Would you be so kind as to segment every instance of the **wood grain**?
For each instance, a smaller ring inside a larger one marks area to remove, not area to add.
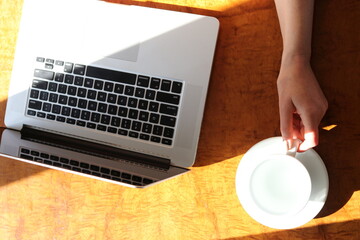
[[[279,231],[262,226],[250,218],[242,208],[236,196],[234,180],[237,166],[245,152],[255,143],[265,138],[279,135],[279,122],[276,85],[282,47],[280,31],[273,1],[249,0],[174,0],[138,1],[126,0],[117,2],[214,16],[218,18],[221,25],[199,145],[196,163],[189,173],[144,190],[130,189],[103,182],[31,165],[0,157],[0,239],[7,239],[306,239],[360,239],[360,126],[359,122],[360,84],[360,31],[358,27],[360,20],[360,2],[355,0],[342,1],[338,0],[317,1],[315,6],[312,64],[316,75],[329,101],[329,108],[321,126],[336,125],[333,130],[320,130],[320,145],[315,149],[323,158],[328,170],[330,179],[330,193],[324,208],[317,218],[296,229]],[[21,0],[0,0],[0,121],[3,120],[22,4]]]

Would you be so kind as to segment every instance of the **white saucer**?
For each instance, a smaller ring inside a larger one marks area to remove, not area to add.
[[[250,188],[249,189],[251,175],[254,169],[263,161],[263,157],[272,154],[284,154],[286,151],[284,143],[281,137],[274,137],[272,138],[266,139],[258,143],[248,150],[241,160],[236,173],[236,192],[241,203],[246,212],[256,221],[266,226],[277,229],[289,229],[298,227],[312,220],[320,211],[324,205],[328,194],[329,184],[327,170],[320,156],[312,149],[309,150],[303,153],[297,153],[296,158],[305,166],[309,173],[312,185],[312,189],[309,201],[305,207],[299,212],[294,215],[264,217],[264,215],[259,214],[254,207],[254,203],[251,197]]]

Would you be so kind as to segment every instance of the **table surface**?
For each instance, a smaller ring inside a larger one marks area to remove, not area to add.
[[[31,165],[0,157],[0,239],[249,239],[360,239],[360,123],[360,27],[360,2],[355,0],[342,1],[338,0],[317,1],[315,6],[312,65],[319,82],[329,102],[329,109],[321,124],[320,145],[315,149],[323,159],[329,173],[330,187],[328,199],[323,209],[315,219],[297,229],[289,230],[276,230],[258,224],[247,215],[237,198],[234,181],[237,167],[244,153],[253,145],[263,139],[280,135],[276,85],[282,48],[282,42],[275,7],[272,0],[173,0],[135,1],[127,0],[122,3],[201,14],[217,17],[221,25],[207,100],[196,162],[189,173],[146,189],[132,189],[75,175]],[[6,104],[8,84],[10,78],[22,5],[22,0],[0,0],[0,117],[2,126]]]

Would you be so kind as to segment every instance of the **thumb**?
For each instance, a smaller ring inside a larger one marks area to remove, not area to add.
[[[299,151],[305,151],[318,145],[319,140],[318,125],[318,124],[311,120],[312,119],[307,116],[304,116],[302,120],[304,125],[304,140],[299,147]]]
[[[291,104],[286,104],[282,106],[281,105],[279,109],[280,113],[280,128],[282,136],[284,140],[292,139],[293,137],[293,117],[294,107],[291,102]]]

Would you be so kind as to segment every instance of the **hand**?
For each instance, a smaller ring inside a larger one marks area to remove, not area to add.
[[[315,77],[308,60],[301,56],[294,56],[290,57],[283,57],[279,76],[277,82],[277,84],[279,99],[280,123],[281,133],[285,141],[286,140],[297,138],[303,141],[300,145],[298,151],[305,151],[315,146],[319,143],[318,131],[318,127],[328,107],[327,101]]]

